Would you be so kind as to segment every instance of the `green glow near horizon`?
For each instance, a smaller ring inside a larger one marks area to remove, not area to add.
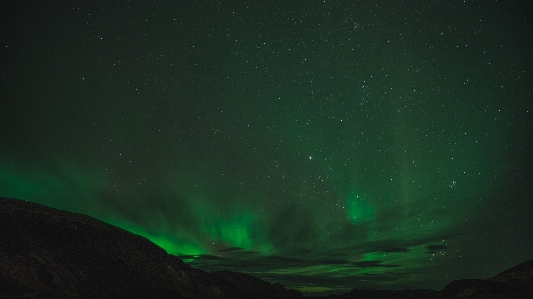
[[[209,213],[205,207],[199,205],[196,209],[196,214],[200,222],[200,231],[207,233],[210,239],[220,242],[226,243],[228,247],[237,247],[249,250],[258,250],[265,254],[272,251],[272,246],[265,242],[265,235],[260,231],[261,227],[253,216],[251,212],[244,210],[234,213],[230,213],[225,216]]]
[[[158,246],[164,249],[167,253],[175,255],[197,255],[206,253],[207,252],[198,245],[186,242],[180,241],[175,237],[167,234],[161,233],[152,233],[141,227],[127,223],[110,219],[105,220],[105,222],[109,223],[128,231],[146,238]]]

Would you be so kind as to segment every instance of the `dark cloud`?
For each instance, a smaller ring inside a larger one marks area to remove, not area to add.
[[[209,255],[198,255],[196,256],[179,256],[184,259],[188,259],[189,264],[203,269],[208,271],[223,270],[225,269],[232,270],[246,269],[252,272],[271,272],[288,267],[304,267],[321,263],[309,260],[276,256],[264,256],[258,255],[221,257]],[[239,252],[246,252],[244,251],[236,251]]]
[[[448,246],[446,245],[430,245],[426,246],[426,250],[427,249],[431,251],[435,251],[444,250],[448,248]]]
[[[425,252],[428,254],[435,254],[439,252],[448,248],[448,246],[446,245],[430,245],[426,246],[427,251]]]
[[[334,260],[323,259],[319,260],[316,260],[312,262],[323,264],[332,265],[337,265],[348,264],[352,263],[346,260]]]
[[[362,261],[358,262],[352,262],[352,266],[353,265],[357,267],[368,268],[390,268],[399,267],[402,265],[388,264],[383,264],[384,261]]]
[[[244,249],[245,248],[237,247],[231,247],[229,248],[221,249],[216,252],[230,252],[243,251]]]
[[[399,247],[395,247],[397,248],[390,248],[384,249],[380,252],[392,253],[393,252],[407,252],[411,251],[407,248]]]
[[[442,233],[437,236],[431,237],[425,237],[421,236],[417,238],[410,238],[403,240],[394,239],[390,240],[388,244],[401,244],[400,248],[401,247],[411,248],[417,246],[424,246],[429,243],[441,242],[444,240],[448,241],[451,240],[455,240],[466,234],[463,232],[455,232],[457,231],[450,232],[446,231],[442,231]],[[388,247],[393,247],[392,245]],[[390,243],[391,242],[396,242],[394,243]]]
[[[264,261],[275,262],[292,263],[301,263],[305,261],[302,259],[290,258],[281,256],[277,256],[274,255],[270,256],[263,257],[260,259]]]
[[[187,260],[194,260],[195,262],[210,261],[220,261],[226,259],[226,258],[218,256],[202,254],[203,255],[182,255],[178,256],[179,258]]]
[[[326,255],[330,256],[348,256],[351,254],[343,253],[331,253]]]

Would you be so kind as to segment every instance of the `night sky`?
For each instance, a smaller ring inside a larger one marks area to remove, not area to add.
[[[530,1],[390,1],[9,1],[3,2],[0,14],[0,196],[18,198],[92,216],[145,237],[195,267],[209,271],[226,269],[248,273],[311,294],[342,293],[356,287],[383,289],[424,288],[440,289],[452,279],[489,277],[533,256],[533,142],[533,29]]]

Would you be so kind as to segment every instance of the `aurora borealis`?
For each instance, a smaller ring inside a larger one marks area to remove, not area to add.
[[[92,216],[145,237],[197,268],[208,270],[226,269],[247,273],[308,293],[342,293],[356,287],[381,289],[440,288],[453,279],[489,277],[533,256],[532,114],[533,110],[531,4],[526,1],[389,1],[158,1],[8,1],[1,10],[0,85],[0,196],[22,199]]]

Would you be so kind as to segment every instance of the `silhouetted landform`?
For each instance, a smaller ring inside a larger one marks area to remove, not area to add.
[[[0,198],[0,298],[34,297],[49,298],[305,298],[300,292],[286,289],[278,283],[272,284],[253,276],[229,271],[213,272],[208,273],[188,266],[179,258],[169,254],[145,238],[131,233],[88,216],[54,209],[42,205],[14,199]]]
[[[299,291],[288,290],[278,283],[272,284],[250,275],[229,271],[205,272],[186,265],[180,258],[168,254],[162,249],[145,238],[131,233],[88,216],[54,209],[39,204],[8,198],[0,198],[0,298],[20,298],[24,297],[47,298],[193,298],[305,298]],[[376,298],[427,298],[533,298],[533,260],[528,260],[489,279],[467,279],[452,281],[440,292],[425,289],[417,290],[368,290],[356,289],[341,295],[331,295],[323,298],[353,299]]]
[[[384,298],[407,299],[407,298],[430,299],[467,298],[510,299],[533,299],[533,259],[524,262],[504,271],[492,278],[486,279],[464,279],[452,281],[443,288],[440,292],[426,289],[414,290],[377,290],[355,289],[347,293],[340,295],[332,295],[322,298],[339,299],[359,299]]]
[[[361,289],[354,289],[349,292],[341,295],[331,295],[325,298],[348,299],[355,298],[359,299],[382,298],[404,299],[415,298],[441,298],[440,293],[437,291],[429,289],[425,289],[411,290],[408,289],[404,290],[383,290]]]
[[[443,295],[457,297],[479,297],[481,298],[490,296],[501,295],[501,298],[533,298],[533,259],[524,262],[502,272],[494,277],[485,280],[479,279],[465,279],[453,281],[444,287],[442,291]]]

